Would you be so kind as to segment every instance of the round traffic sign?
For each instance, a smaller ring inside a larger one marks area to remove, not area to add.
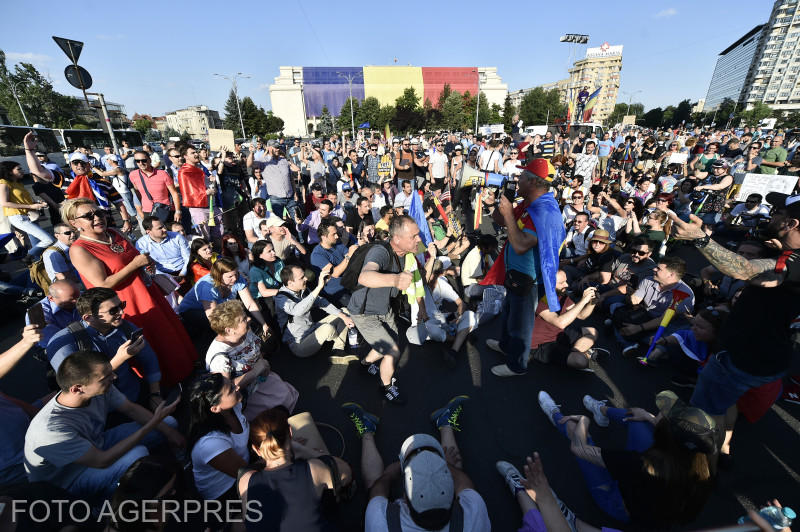
[[[74,87],[80,89],[89,89],[92,84],[92,78],[88,71],[82,67],[77,65],[68,65],[65,70],[65,75],[68,82]]]

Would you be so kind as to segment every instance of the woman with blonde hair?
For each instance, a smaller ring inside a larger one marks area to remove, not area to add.
[[[150,276],[155,273],[154,264],[147,254],[142,254],[120,233],[106,226],[106,212],[86,197],[66,200],[61,207],[61,218],[77,230],[80,236],[70,247],[70,259],[86,288],[101,287],[113,289],[119,297],[122,305],[118,312],[143,330],[146,339],[158,356],[162,377],[161,388],[169,388],[188,377],[197,358],[197,354],[183,325],[166,300],[162,291]]]
[[[337,529],[324,515],[326,503],[340,486],[352,485],[352,472],[350,466],[344,461],[336,457],[327,457],[326,461],[335,465],[331,468],[322,460],[312,456],[317,454],[292,441],[292,431],[288,421],[288,412],[283,406],[261,412],[250,424],[250,447],[264,462],[264,469],[249,471],[241,475],[238,481],[238,491],[246,508],[248,501],[259,501],[262,518],[258,523],[247,520],[247,530],[301,531],[306,532],[329,531]]]

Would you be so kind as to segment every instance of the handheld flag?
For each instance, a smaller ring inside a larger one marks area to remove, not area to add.
[[[391,137],[390,128],[388,123],[385,125],[384,134],[387,145],[387,147],[391,145],[390,139]]]
[[[449,225],[449,220],[443,207],[439,199],[435,197],[433,199],[439,213],[445,225]]]
[[[594,107],[599,99],[599,95],[602,89],[602,86],[592,93],[589,97],[587,101],[584,109],[584,113],[582,118],[583,122],[589,122]]]
[[[358,127],[359,129],[368,128],[370,127],[370,123],[368,122],[362,122]]]
[[[677,289],[672,291],[672,302],[663,315],[658,328],[654,335],[650,346],[645,356],[639,361],[643,365],[648,365],[648,358],[654,349],[657,342],[661,337],[676,312],[678,304],[684,300],[690,297],[690,294]]]
[[[422,202],[419,194],[415,192],[412,193],[411,204],[409,210],[409,214],[417,224],[420,232],[419,236],[425,246],[432,242],[433,240],[425,215],[422,205]]]

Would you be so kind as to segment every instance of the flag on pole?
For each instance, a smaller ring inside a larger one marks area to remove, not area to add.
[[[423,208],[420,196],[415,190],[412,194],[411,203],[409,210],[409,214],[418,225],[420,231],[419,236],[425,246],[426,246],[433,241]]]
[[[434,197],[433,199],[439,213],[445,225],[449,225],[449,220],[443,207],[439,199],[439,198]]]
[[[570,91],[568,100],[567,117],[567,131],[569,132],[570,127],[574,113],[574,106],[573,91],[571,88]]]
[[[357,127],[360,129],[364,128],[368,128],[370,127],[370,123],[368,122],[363,122]]]
[[[473,230],[479,230],[482,219],[482,195],[483,189],[481,187],[476,195],[474,209],[474,219]]]
[[[672,302],[663,315],[658,328],[654,335],[649,348],[645,356],[639,361],[643,365],[648,365],[648,358],[654,349],[657,342],[663,334],[665,329],[669,324],[675,313],[680,302],[690,297],[690,294],[677,289],[672,290]]]
[[[589,122],[590,118],[592,114],[593,108],[596,104],[599,98],[599,95],[602,89],[602,86],[590,94],[585,105],[584,110],[583,116],[582,118],[583,122]]]
[[[384,132],[385,142],[386,140],[387,147],[391,145],[391,136],[389,124],[387,123],[385,126]]]

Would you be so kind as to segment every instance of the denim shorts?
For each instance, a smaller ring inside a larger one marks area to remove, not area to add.
[[[694,392],[691,398],[691,404],[704,410],[707,414],[716,416],[724,415],[729,407],[735,404],[742,395],[751,389],[776,380],[781,375],[765,376],[754,376],[739,369],[732,363],[728,352],[723,351],[709,357],[707,363],[700,373]]]

